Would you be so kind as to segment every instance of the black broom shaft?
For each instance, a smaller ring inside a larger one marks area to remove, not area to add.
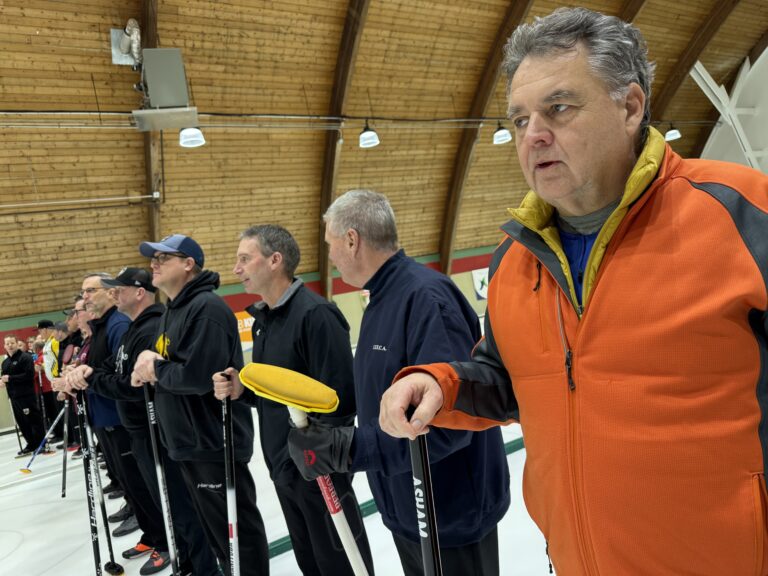
[[[96,479],[96,492],[100,506],[103,524],[105,528],[106,537],[111,564],[115,564],[112,544],[108,521],[108,517],[102,487],[101,478],[98,469],[98,461],[93,457],[94,453],[94,443],[92,430],[87,420],[87,404],[85,400],[85,395],[83,395],[83,402],[84,412],[86,416],[85,420],[86,434],[89,451],[91,455],[92,471]]]
[[[426,436],[421,434],[417,439],[409,442],[414,481],[414,493],[416,502],[418,527],[419,531],[424,571],[424,576],[442,576],[442,570],[433,494]]]
[[[64,415],[62,453],[62,483],[61,496],[62,498],[66,497],[66,486],[67,464],[68,438],[69,403],[69,398],[67,397],[64,402],[64,408],[65,412]]]
[[[83,442],[81,448],[83,455],[84,470],[86,483],[88,507],[90,519],[90,525],[96,576],[102,576],[102,572],[99,545],[98,527],[95,508],[93,480],[91,466],[91,454],[87,442]],[[78,392],[77,412],[78,424],[83,435],[84,428],[84,406],[82,401],[84,396],[82,392]]]
[[[159,450],[157,431],[157,423],[153,400],[150,399],[149,388],[149,384],[144,382],[143,387],[145,401],[149,423],[149,428],[150,438],[155,466],[166,533],[169,549],[169,553],[173,575],[178,576],[180,573],[178,561],[178,554],[176,544],[166,480]]]

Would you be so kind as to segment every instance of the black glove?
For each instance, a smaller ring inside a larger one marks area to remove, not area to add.
[[[354,426],[336,427],[330,427],[320,422],[311,420],[309,426],[299,429],[294,427],[289,431],[288,440],[288,451],[303,478],[308,481],[324,475],[336,472],[347,472],[350,467],[350,450],[354,435]]]

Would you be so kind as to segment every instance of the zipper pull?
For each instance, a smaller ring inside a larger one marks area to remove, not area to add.
[[[540,261],[537,261],[536,265],[537,271],[537,280],[536,284],[533,289],[534,292],[538,291],[540,286],[541,280],[541,267],[542,265]]]
[[[572,376],[572,353],[570,349],[566,349],[565,364],[566,369],[569,388],[571,391],[575,390],[575,383]]]

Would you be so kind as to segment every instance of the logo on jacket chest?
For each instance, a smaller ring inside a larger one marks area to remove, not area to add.
[[[121,345],[118,350],[116,357],[117,373],[121,374],[125,374],[125,367],[129,357],[124,348],[124,345]]]
[[[386,352],[388,351],[386,346],[381,344],[376,344],[372,345],[372,351]]]
[[[169,353],[168,349],[170,345],[170,340],[166,334],[161,334],[158,338],[155,344],[155,349],[163,358],[168,359],[169,357]]]

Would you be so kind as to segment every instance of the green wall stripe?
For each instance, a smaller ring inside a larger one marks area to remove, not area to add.
[[[292,549],[290,538],[286,536],[269,543],[269,557],[272,558],[288,551]],[[378,512],[374,500],[369,500],[358,505],[362,516],[364,518]],[[524,447],[523,437],[505,443],[505,452],[508,456]]]

